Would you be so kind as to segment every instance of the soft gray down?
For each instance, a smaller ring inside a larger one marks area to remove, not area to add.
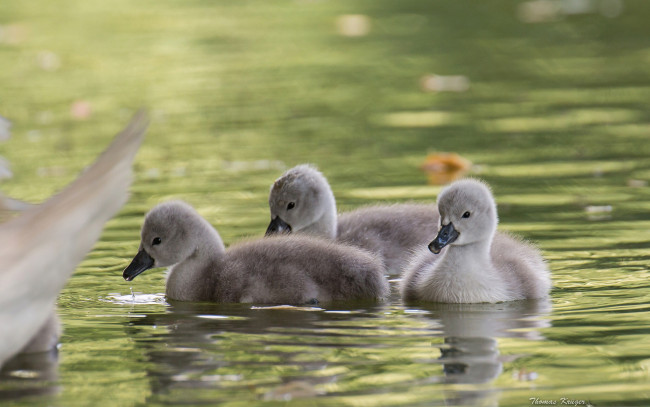
[[[147,214],[142,228],[139,252],[124,272],[124,277],[128,282],[147,269],[158,267],[170,267],[165,293],[169,299],[184,301],[241,302],[249,303],[298,304],[367,299],[374,300],[382,299],[388,295],[388,285],[381,262],[365,251],[322,239],[302,236],[279,236],[240,243],[226,249],[217,231],[189,205],[178,200],[157,205]]]
[[[477,180],[465,179],[454,183],[444,189],[438,198],[442,227],[427,249],[420,250],[413,258],[411,265],[405,270],[401,288],[403,299],[450,303],[490,303],[515,300],[542,298],[548,295],[551,285],[549,270],[538,249],[520,239],[501,233],[497,233],[497,208],[489,186]]]
[[[381,258],[384,262],[389,273],[398,274],[411,258],[413,250],[425,248],[435,235],[439,220],[438,211],[436,205],[408,203],[401,204],[370,206],[337,215],[334,195],[326,178],[314,166],[302,164],[288,170],[273,183],[270,190],[269,201],[271,216],[271,223],[267,230],[267,235],[279,233],[295,233],[306,234],[333,239],[368,250]]]

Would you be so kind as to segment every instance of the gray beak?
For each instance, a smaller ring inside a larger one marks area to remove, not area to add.
[[[443,226],[434,240],[428,245],[429,250],[435,254],[438,254],[444,247],[453,242],[458,238],[459,234],[455,229],[452,222],[448,224]]]
[[[132,281],[136,276],[149,269],[153,267],[155,260],[142,248],[136,255],[130,264],[123,272],[123,278],[127,281]]]
[[[270,223],[266,231],[265,236],[270,236],[276,234],[290,234],[292,230],[290,225],[285,222],[277,215]]]

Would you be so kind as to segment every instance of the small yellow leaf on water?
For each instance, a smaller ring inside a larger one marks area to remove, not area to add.
[[[421,78],[420,82],[422,90],[429,92],[464,92],[468,90],[470,85],[469,79],[465,76],[461,75],[452,75],[448,76],[444,75],[428,74]]]
[[[397,112],[385,114],[373,117],[371,121],[380,126],[403,128],[424,128],[441,127],[453,125],[463,119],[459,114],[442,111],[406,111],[404,112]]]
[[[324,391],[316,388],[309,382],[301,380],[295,380],[280,385],[265,393],[262,398],[265,401],[289,401],[300,398],[309,398],[325,394]]]
[[[648,184],[649,183],[645,180],[633,179],[629,179],[627,182],[627,186],[634,188],[642,188],[647,186]]]
[[[26,42],[29,36],[29,31],[28,27],[24,24],[20,23],[12,23],[5,25],[0,25],[0,44],[13,45],[17,45]]]
[[[419,167],[427,174],[428,178],[429,184],[436,185],[440,185],[449,183],[465,175],[472,168],[472,163],[468,160],[455,153],[432,153],[427,156],[424,163]]]
[[[348,37],[360,37],[368,35],[371,29],[371,20],[367,15],[355,14],[353,15],[342,15],[337,18],[336,23],[339,34]]]

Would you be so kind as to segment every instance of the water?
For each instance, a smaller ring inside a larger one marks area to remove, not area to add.
[[[153,120],[148,137],[137,158],[131,199],[62,292],[57,305],[65,328],[58,354],[24,356],[4,369],[0,386],[2,405],[253,405],[473,405],[526,406],[547,401],[589,403],[599,406],[646,406],[650,397],[650,249],[650,151],[647,103],[650,98],[650,29],[647,24],[650,3],[630,0],[450,2],[372,0],[352,3],[336,1],[142,2],[59,1],[40,4],[9,0],[0,8],[0,114],[13,120],[12,138],[0,146],[0,152],[11,164],[14,177],[2,183],[3,193],[29,201],[40,202],[73,179],[106,145],[137,107],[149,106]],[[287,168],[302,162],[316,162],[331,182],[342,211],[372,202],[433,201],[439,191],[418,168],[432,151],[453,151],[475,163],[472,172],[492,184],[499,206],[501,227],[538,243],[550,263],[555,287],[549,301],[486,305],[402,304],[396,293],[384,304],[359,303],[295,309],[244,305],[168,303],[164,298],[164,273],[151,271],[128,284],[120,274],[136,251],[143,213],[157,203],[174,197],[189,201],[218,228],[226,243],[263,234],[268,221],[266,202],[269,185]]]

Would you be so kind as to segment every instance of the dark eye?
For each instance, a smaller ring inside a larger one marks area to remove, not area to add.
[[[158,245],[162,243],[161,238],[157,237],[155,238],[154,238],[152,242],[152,246]]]
[[[294,208],[295,207],[295,203],[293,202],[289,202],[289,204],[287,206],[287,210],[290,210]]]
[[[467,211],[462,215],[462,218],[469,218],[471,214],[469,213],[471,212]]]

